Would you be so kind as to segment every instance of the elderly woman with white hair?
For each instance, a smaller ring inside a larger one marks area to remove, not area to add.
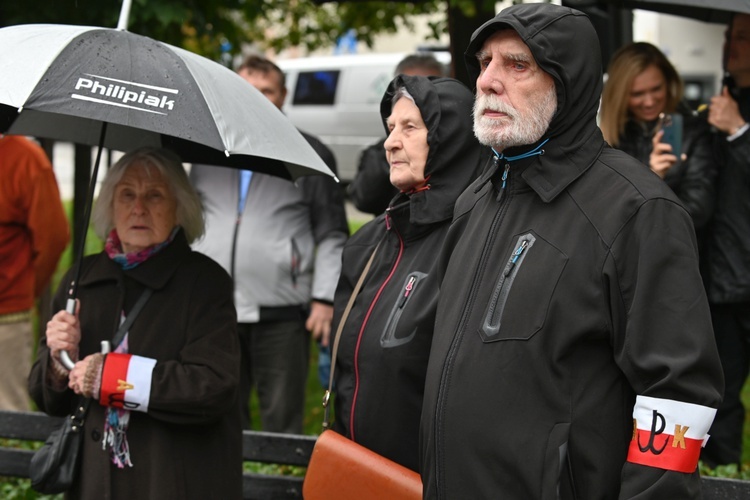
[[[180,160],[165,149],[141,148],[125,155],[108,171],[95,206],[92,223],[105,244],[103,252],[83,259],[78,287],[78,300],[75,315],[63,310],[72,273],[65,276],[52,304],[57,312],[48,323],[29,381],[30,394],[40,409],[51,415],[67,415],[82,396],[93,398],[85,422],[80,471],[68,498],[240,498],[242,485],[241,424],[237,395],[240,362],[230,278],[220,266],[206,256],[191,250],[189,243],[204,233],[201,201],[190,184]],[[110,340],[147,289],[151,293],[122,340],[108,355],[99,353],[101,341]],[[59,355],[64,349],[76,363],[70,373],[62,366]]]
[[[418,471],[418,433],[426,369],[431,344],[437,292],[434,270],[438,254],[450,226],[455,205],[461,193],[479,174],[489,155],[489,150],[481,146],[472,131],[473,93],[459,81],[449,78],[398,75],[390,84],[381,101],[381,119],[387,134],[384,154],[390,166],[390,181],[399,191],[383,214],[359,229],[344,246],[342,271],[334,299],[334,327],[342,326],[335,368],[336,390],[334,431],[412,470]],[[348,317],[343,315],[358,280],[377,249]]]

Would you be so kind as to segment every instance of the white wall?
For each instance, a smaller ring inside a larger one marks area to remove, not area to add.
[[[635,41],[647,41],[659,47],[667,56],[681,74],[707,74],[713,76],[718,90],[722,75],[722,49],[725,26],[717,24],[707,23],[681,17],[634,10],[633,37]]]

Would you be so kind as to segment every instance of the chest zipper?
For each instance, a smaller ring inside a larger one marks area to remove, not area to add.
[[[415,276],[412,276],[405,287],[404,292],[399,303],[399,308],[403,308],[403,307],[407,300],[413,288],[416,278]]]
[[[486,264],[490,251],[494,244],[498,229],[505,213],[509,200],[502,197],[507,186],[510,164],[506,163],[502,177],[503,183],[496,200],[500,204],[494,216],[476,268],[474,274],[470,288],[470,291],[461,314],[456,333],[451,342],[444,362],[439,385],[435,411],[434,443],[436,460],[436,482],[440,491],[444,481],[445,459],[443,439],[444,435],[444,424],[443,419],[447,396],[448,381],[451,377],[454,360],[464,336],[469,315],[469,311],[473,309],[477,294],[479,277]]]
[[[363,336],[371,315],[383,291],[394,275],[399,265],[404,249],[404,242],[399,232],[392,225],[390,219],[390,215],[386,209],[385,220],[387,232],[393,230],[398,239],[399,245],[398,253],[395,261],[388,275],[379,288],[368,308],[359,330],[354,355],[354,361],[353,365],[355,380],[354,390],[350,412],[349,425],[349,432],[351,440],[355,442],[355,413],[360,382],[359,369],[359,352]]]
[[[435,411],[435,426],[434,430],[436,466],[436,482],[438,486],[438,491],[442,490],[444,479],[445,461],[443,439],[443,416],[447,398],[448,382],[451,376],[453,362],[464,335],[468,320],[469,312],[473,309],[477,294],[479,277],[486,264],[489,254],[497,235],[497,230],[506,212],[509,201],[503,199],[506,188],[509,183],[508,175],[511,162],[533,156],[545,154],[543,147],[550,139],[545,139],[534,149],[520,155],[508,157],[492,149],[497,160],[505,160],[506,164],[503,172],[501,189],[496,199],[498,203],[502,202],[492,220],[489,233],[473,276],[471,287],[457,327],[457,332],[451,342],[444,362],[439,385]]]
[[[428,275],[420,272],[413,272],[408,277],[402,291],[391,310],[387,321],[380,338],[380,346],[384,348],[390,348],[399,346],[410,342],[414,337],[416,333],[416,329],[407,336],[402,338],[395,338],[396,329],[406,305],[413,294],[414,290],[419,282]]]
[[[500,277],[499,278],[489,302],[482,326],[482,337],[484,341],[491,341],[497,338],[501,324],[501,320],[507,301],[512,286],[519,269],[528,250],[533,244],[535,240],[532,234],[526,234],[521,236],[516,248],[511,255]]]
[[[496,201],[499,202],[502,200],[503,195],[504,195],[507,183],[508,175],[510,167],[510,163],[506,163],[501,179],[502,181],[501,189],[499,191]]]
[[[523,240],[519,246],[513,254],[504,273],[504,277],[508,277],[515,266],[519,258],[524,251],[528,248],[529,244],[529,240]]]

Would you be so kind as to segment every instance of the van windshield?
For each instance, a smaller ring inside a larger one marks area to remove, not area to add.
[[[339,70],[330,70],[326,71],[320,71],[300,72],[297,78],[293,100],[293,104],[298,105],[333,105],[335,101],[336,92],[339,76]]]

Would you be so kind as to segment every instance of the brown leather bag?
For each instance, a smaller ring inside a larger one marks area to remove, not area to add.
[[[377,252],[380,243],[377,244],[353,290],[334,337],[329,385],[323,399],[324,412],[323,431],[316,441],[303,483],[303,499],[308,500],[418,500],[422,498],[422,484],[419,474],[364,447],[329,429],[329,400],[332,390],[337,351],[342,330],[351,309]]]
[[[307,470],[303,485],[303,499],[311,500],[420,500],[422,496],[422,484],[419,474],[390,460],[350,440],[331,430],[325,430],[317,439]]]

